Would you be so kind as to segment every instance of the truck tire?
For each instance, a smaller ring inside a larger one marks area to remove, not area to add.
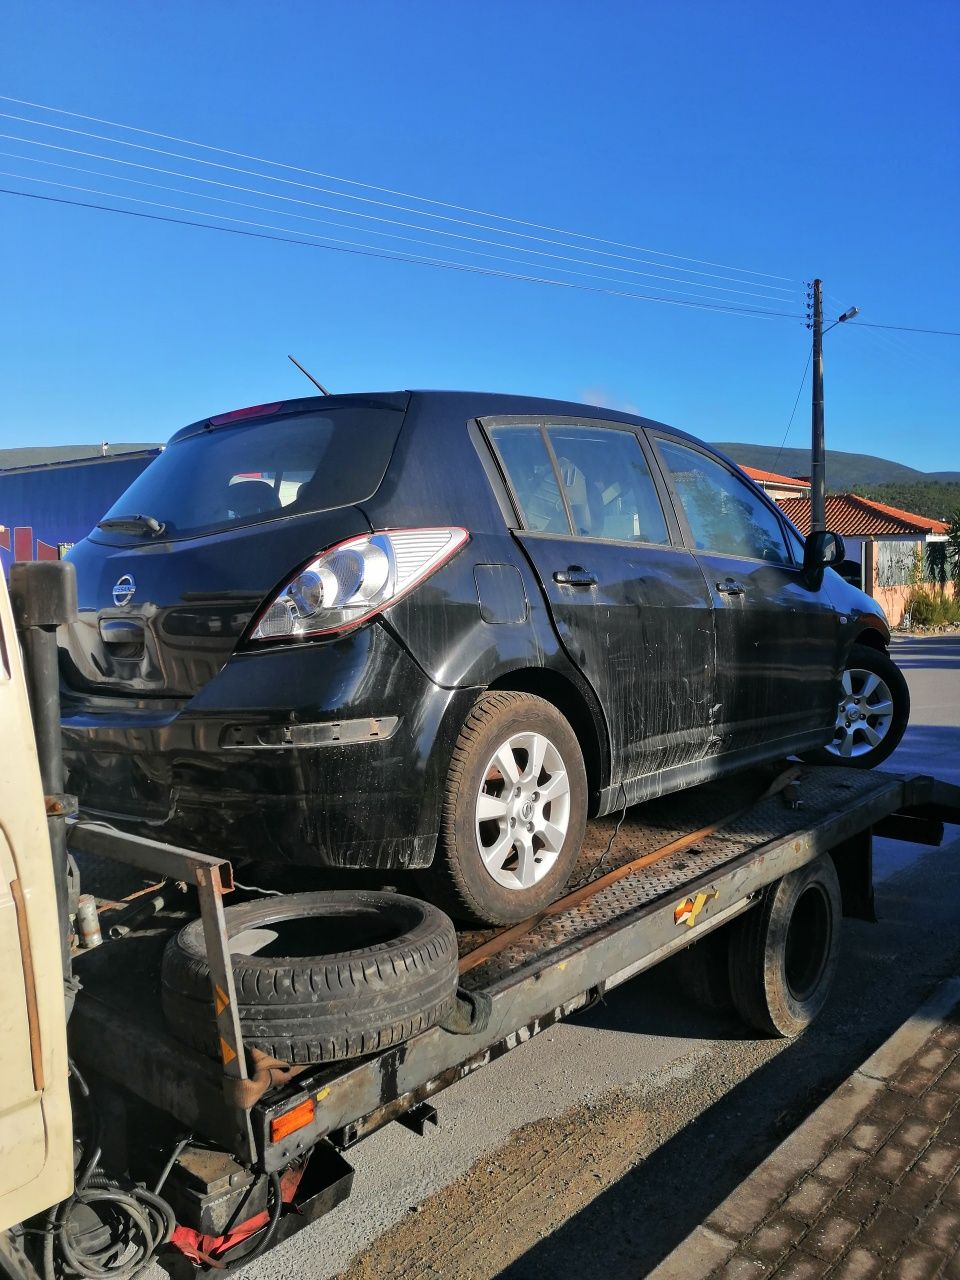
[[[683,950],[675,959],[675,977],[682,992],[693,1002],[704,1009],[713,1012],[729,1012],[733,1007],[729,973],[729,935],[728,926],[722,926]]]
[[[760,903],[729,926],[729,984],[735,1009],[748,1025],[769,1036],[791,1037],[803,1031],[820,1012],[828,996],[838,961],[842,909],[839,883],[832,859],[827,855],[781,878],[766,890]]]
[[[446,780],[437,857],[429,877],[430,893],[457,919],[473,923],[504,925],[527,919],[559,897],[579,856],[586,821],[587,787],[582,751],[570,724],[554,705],[534,695],[509,690],[484,694],[472,708],[455,745]]]
[[[873,768],[886,760],[899,744],[907,727],[910,711],[910,690],[900,669],[886,653],[869,646],[854,644],[846,661],[833,739],[823,747],[804,753],[801,758],[810,763],[847,766],[865,769]]]
[[[440,1022],[454,1005],[458,981],[457,938],[451,921],[433,905],[391,892],[304,892],[251,901],[225,909],[243,1042],[290,1063],[312,1063],[361,1056],[398,1043]],[[199,918],[186,926],[168,943],[162,962],[162,1004],[167,1024],[178,1038],[216,1056],[218,1043],[202,926]]]

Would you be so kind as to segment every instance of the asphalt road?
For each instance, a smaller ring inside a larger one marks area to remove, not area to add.
[[[440,1126],[422,1139],[393,1124],[350,1152],[357,1175],[349,1202],[243,1272],[252,1279],[449,1275],[464,1280],[505,1274],[513,1279],[603,1272],[609,1280],[641,1277],[912,1011],[940,978],[957,971],[960,953],[955,911],[960,901],[960,831],[954,827],[942,850],[877,841],[878,926],[846,921],[839,982],[820,1020],[795,1042],[754,1040],[732,1019],[686,1005],[665,968],[627,983],[589,1014],[552,1029],[437,1098]],[[960,784],[960,635],[895,640],[895,656],[908,677],[913,705],[910,729],[886,768],[934,774]]]

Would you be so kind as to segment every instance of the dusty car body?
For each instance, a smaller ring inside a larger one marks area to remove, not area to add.
[[[80,622],[61,636],[65,749],[70,785],[84,808],[127,826],[240,857],[366,868],[423,868],[435,859],[451,760],[472,707],[490,690],[532,694],[560,712],[580,744],[591,813],[600,814],[767,759],[824,747],[835,730],[841,673],[852,644],[883,649],[890,636],[880,608],[829,569],[805,570],[803,541],[777,507],[726,458],[688,435],[656,422],[591,406],[488,393],[400,392],[299,399],[200,421],[180,432],[71,556],[79,578]],[[361,587],[339,612],[322,604],[341,593],[356,556]]]

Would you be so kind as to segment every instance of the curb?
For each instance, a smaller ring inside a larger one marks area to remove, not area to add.
[[[714,1210],[704,1223],[694,1229],[649,1275],[647,1280],[704,1280],[729,1259],[745,1236],[753,1232],[796,1186],[797,1181],[817,1165],[842,1136],[855,1126],[860,1116],[930,1036],[932,1031],[960,1004],[960,975],[943,981],[929,998]]]

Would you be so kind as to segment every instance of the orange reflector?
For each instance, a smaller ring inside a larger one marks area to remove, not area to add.
[[[273,1119],[270,1128],[271,1142],[278,1142],[294,1132],[308,1125],[315,1119],[315,1102],[313,1098],[309,1098],[290,1110]]]

